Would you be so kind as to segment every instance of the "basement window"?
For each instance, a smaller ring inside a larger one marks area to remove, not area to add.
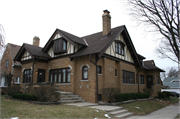
[[[55,55],[65,53],[67,52],[67,41],[65,39],[61,38],[60,38],[56,40],[54,40],[54,53]]]

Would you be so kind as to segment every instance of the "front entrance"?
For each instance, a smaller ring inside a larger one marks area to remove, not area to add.
[[[147,88],[151,88],[151,87],[153,84],[153,76],[147,76]]]
[[[38,69],[38,73],[37,82],[45,82],[45,71],[47,70],[42,69]]]

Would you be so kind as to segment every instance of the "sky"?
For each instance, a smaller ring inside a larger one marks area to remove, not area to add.
[[[24,43],[32,44],[34,36],[38,36],[40,39],[40,47],[44,47],[47,42],[56,29],[56,28],[60,29],[77,36],[80,37],[92,34],[98,32],[102,31],[102,18],[103,10],[107,9],[110,11],[111,19],[111,29],[118,26],[125,25],[130,35],[132,41],[134,45],[137,52],[147,58],[144,60],[154,60],[156,65],[162,69],[166,69],[168,67],[177,67],[177,64],[167,59],[162,59],[158,58],[158,56],[155,52],[155,48],[158,47],[159,40],[158,42],[157,37],[152,33],[147,33],[142,27],[144,26],[138,27],[137,22],[133,20],[131,15],[129,15],[128,5],[126,4],[125,0],[0,0],[0,24],[4,27],[6,35],[6,43],[12,43],[17,45],[21,45]]]

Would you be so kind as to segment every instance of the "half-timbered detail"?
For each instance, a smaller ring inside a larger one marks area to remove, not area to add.
[[[117,88],[121,90],[121,93],[132,93],[143,92],[149,88],[153,90],[152,96],[156,96],[161,89],[160,74],[163,70],[157,67],[153,60],[143,61],[145,57],[137,53],[136,49],[128,32],[125,25],[119,26],[111,29],[111,18],[109,10],[105,10],[102,16],[103,22],[103,31],[82,37],[79,37],[67,32],[60,29],[56,29],[52,35],[43,48],[37,46],[39,39],[36,45],[23,44],[13,61],[18,61],[22,63],[23,74],[21,74],[20,81],[20,85],[23,85],[27,83],[35,83],[54,82],[54,85],[58,86],[60,91],[72,92],[77,95],[78,95],[88,102],[96,102],[101,100],[105,102],[105,98],[102,91],[106,88]]]

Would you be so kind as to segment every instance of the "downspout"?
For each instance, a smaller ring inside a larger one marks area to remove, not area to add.
[[[96,53],[95,58],[95,62],[92,61],[91,58],[92,55],[90,55],[89,59],[91,63],[93,63],[96,67],[96,78],[97,92],[97,103],[99,99],[98,98],[98,67],[97,63],[99,59],[98,55]]]
[[[33,75],[34,69],[34,65],[39,59],[39,58],[33,62],[32,69],[32,76],[31,81],[33,84]]]

